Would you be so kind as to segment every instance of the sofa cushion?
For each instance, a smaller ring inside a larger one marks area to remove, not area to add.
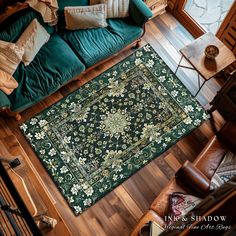
[[[108,30],[112,33],[123,39],[124,45],[128,45],[129,44],[141,36],[143,32],[143,28],[136,25],[132,22],[130,18],[125,18],[127,19],[109,19],[108,22]]]
[[[36,18],[42,26],[46,29],[49,34],[53,33],[54,29],[54,28],[44,23],[42,18],[41,15],[33,10],[26,10],[28,11],[19,12],[21,13],[19,17],[17,14],[16,20],[9,22],[5,22],[7,23],[4,27],[3,25],[4,30],[3,31],[1,26],[0,35],[0,39],[5,41],[12,42],[16,42],[17,40],[23,32],[31,22],[32,20]]]
[[[22,62],[14,74],[14,78],[18,81],[19,85],[9,97],[11,102],[13,111],[20,111],[29,107],[60,88],[64,84],[80,73],[86,68],[76,56],[67,44],[57,34],[53,34],[47,43],[43,46],[34,59],[28,66],[24,66]]]
[[[85,30],[70,31],[64,30],[61,34],[64,39],[68,43],[75,53],[87,67],[89,67],[115,53],[141,36],[143,31],[140,27],[134,25],[126,19],[110,19],[106,22],[108,23],[108,27],[104,28]]]

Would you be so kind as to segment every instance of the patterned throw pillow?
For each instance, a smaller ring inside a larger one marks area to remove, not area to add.
[[[14,89],[18,87],[18,83],[17,82],[11,75],[0,69],[0,90],[1,90],[8,95],[10,95],[13,91]]]
[[[170,212],[169,214],[170,218],[168,219],[172,219],[175,217],[181,218],[182,217],[189,212],[196,206],[200,203],[202,199],[199,198],[192,195],[184,194],[186,193],[173,192],[169,197],[170,208]],[[173,221],[169,220],[168,223],[169,224],[173,223]]]
[[[106,27],[107,25],[106,20],[107,10],[107,6],[104,4],[99,4],[90,6],[68,7],[65,7],[64,11],[66,24],[66,29],[71,30],[84,29],[91,28]]]
[[[24,53],[24,49],[17,46],[16,44],[0,40],[0,69],[11,75],[14,73],[22,59],[23,53]]]
[[[34,58],[44,44],[49,40],[50,36],[43,26],[39,23],[37,19],[34,19],[28,26],[17,41],[16,43],[19,47],[24,48],[24,54],[22,60],[23,62],[26,66],[30,64],[30,63]]]
[[[210,186],[210,190],[213,190],[219,187],[223,184],[228,181],[233,177],[236,176],[236,155],[229,151],[225,154],[224,158],[221,163],[218,167],[213,176],[211,180]]]
[[[105,3],[107,6],[107,18],[123,18],[128,16],[129,14],[129,0],[90,0],[90,5],[98,4],[101,3]]]

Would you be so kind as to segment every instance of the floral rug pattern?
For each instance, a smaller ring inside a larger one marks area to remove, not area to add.
[[[207,117],[206,113],[190,94],[151,46],[148,44],[114,66],[70,95],[45,110],[19,127],[31,144],[40,159],[73,210],[75,214],[79,214],[89,207],[142,167],[166,150],[180,139],[202,123]]]

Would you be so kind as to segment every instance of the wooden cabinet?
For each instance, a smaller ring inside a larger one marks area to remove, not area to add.
[[[165,11],[165,9],[167,5],[167,0],[144,0],[144,1],[146,4],[151,10],[153,14],[153,18],[154,17],[158,15],[163,14]]]
[[[236,120],[236,72],[232,75],[231,75],[219,91],[210,104],[212,105],[211,112],[217,109],[218,111],[226,121]]]

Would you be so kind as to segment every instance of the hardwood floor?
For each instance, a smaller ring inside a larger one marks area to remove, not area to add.
[[[127,236],[141,216],[149,207],[152,202],[159,193],[173,176],[180,166],[187,160],[193,161],[206,143],[213,134],[210,123],[206,122],[200,127],[184,138],[171,148],[135,174],[126,181],[87,210],[81,215],[76,217],[71,210],[43,167],[27,141],[21,133],[18,127],[21,123],[67,95],[82,85],[132,53],[131,49],[120,54],[111,60],[86,74],[81,81],[73,81],[48,98],[22,113],[22,119],[18,122],[11,118],[0,119],[0,136],[5,137],[14,134],[17,138],[35,166],[46,186],[51,193],[56,203],[57,210],[70,229],[72,235],[79,236]],[[145,36],[142,44],[150,43],[171,69],[175,70],[180,59],[179,49],[193,40],[193,38],[170,13],[166,13],[158,17],[147,23]],[[213,78],[211,81],[207,82],[197,97],[197,100],[206,108],[220,86]],[[197,76],[195,72],[187,70],[180,69],[177,74],[180,79],[189,90],[193,93],[197,90]],[[214,115],[218,128],[223,124],[223,120],[217,112]]]

